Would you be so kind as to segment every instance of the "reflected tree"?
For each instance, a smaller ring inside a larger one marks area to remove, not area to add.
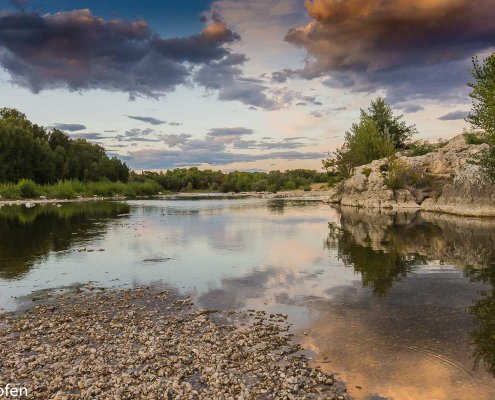
[[[486,293],[482,293],[480,298],[476,300],[469,309],[470,314],[472,315],[475,328],[472,334],[472,338],[475,349],[475,364],[482,362],[491,373],[495,375],[495,281],[495,250],[493,253],[485,268],[478,268],[470,266],[466,267],[466,275],[473,281],[482,282],[491,284],[492,288],[491,292]]]
[[[101,235],[106,231],[107,222],[121,214],[129,213],[130,209],[129,204],[108,202],[104,203],[68,203],[60,207],[53,205],[36,206],[30,209],[19,206],[5,206],[0,208],[0,278],[7,279],[17,279],[29,271],[32,266],[45,258],[52,252],[63,251]]]
[[[329,224],[330,231],[325,244],[328,248],[336,249],[339,258],[345,265],[353,268],[355,272],[361,274],[363,287],[371,288],[374,294],[384,296],[392,287],[394,283],[404,277],[413,270],[416,265],[425,263],[425,258],[416,254],[405,254],[390,244],[388,251],[380,250],[375,250],[371,247],[358,243],[349,231],[340,228],[333,224]]]

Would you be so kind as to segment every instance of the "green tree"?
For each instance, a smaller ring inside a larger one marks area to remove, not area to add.
[[[369,116],[374,121],[379,132],[386,138],[391,140],[397,150],[405,149],[410,139],[417,131],[415,125],[408,126],[403,120],[404,116],[402,115],[394,115],[393,110],[383,97],[379,97],[372,101],[370,106],[367,111],[361,110],[362,116]]]
[[[494,140],[495,135],[495,53],[485,59],[481,64],[476,56],[473,59],[473,68],[471,73],[475,81],[467,84],[473,90],[470,94],[473,104],[472,109],[467,118],[467,119],[473,126],[482,130]]]
[[[467,84],[472,89],[470,96],[472,99],[472,109],[466,120],[471,123],[473,127],[484,131],[489,148],[482,152],[475,158],[474,162],[478,163],[490,178],[495,182],[495,53],[485,59],[481,64],[475,56],[473,59],[473,68],[471,73],[475,81]]]
[[[366,164],[376,159],[391,156],[395,150],[392,140],[386,136],[381,134],[374,120],[367,114],[363,112],[359,122],[352,125],[351,129],[345,135],[345,144],[327,159],[323,161],[323,166],[330,172],[336,172],[345,178],[351,175],[355,167]]]

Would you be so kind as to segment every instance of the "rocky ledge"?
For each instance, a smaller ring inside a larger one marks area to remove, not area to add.
[[[464,135],[458,135],[429,153],[419,156],[409,156],[405,154],[398,154],[397,161],[416,173],[427,178],[430,184],[422,185],[406,185],[400,188],[394,189],[387,185],[390,160],[385,158],[356,168],[352,176],[335,187],[328,201],[356,207],[400,210],[404,209],[416,209],[472,216],[495,216],[495,185],[486,178],[479,167],[471,162],[474,156],[487,147],[486,144],[467,144]]]
[[[232,312],[227,313],[196,309],[191,299],[177,297],[168,292],[146,288],[102,291],[90,287],[91,291],[84,290],[49,296],[48,300],[20,314],[4,314],[0,316],[0,388],[8,385],[28,388],[28,398],[37,399],[312,399],[349,399],[344,387],[331,376],[309,366],[309,360],[292,341],[285,314],[267,315],[262,311]]]

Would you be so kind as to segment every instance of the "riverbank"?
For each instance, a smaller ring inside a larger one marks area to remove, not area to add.
[[[159,194],[146,197],[158,200],[191,200],[214,199],[262,198],[263,199],[280,199],[315,200],[326,201],[334,192],[329,189],[322,189],[309,191],[299,190],[284,191],[275,193],[269,192],[248,192],[230,193],[208,192],[202,192]],[[59,204],[73,202],[81,202],[96,201],[115,200],[119,201],[133,199],[135,197],[115,196],[95,196],[87,197],[80,196],[76,198],[58,198],[50,199],[46,198],[16,199],[0,199],[0,206],[5,205],[26,205]]]
[[[196,308],[190,298],[177,297],[174,293],[147,287],[127,290],[105,290],[92,287],[84,287],[60,294],[46,293],[41,302],[21,312],[0,315],[0,350],[3,356],[0,362],[0,388],[8,385],[27,388],[30,399],[75,399],[96,397],[118,399],[141,398],[153,399],[164,398],[199,399],[225,398],[240,399],[284,398],[289,399],[350,399],[342,385],[334,378],[309,365],[310,361],[293,341],[285,314],[267,315],[262,311],[222,312]]]
[[[484,173],[480,166],[472,162],[480,153],[488,148],[487,144],[477,144],[469,143],[464,135],[458,135],[423,155],[413,156],[405,152],[397,154],[397,158],[384,158],[356,168],[350,177],[336,186],[329,198],[330,202],[353,207],[398,210],[419,210],[477,217],[495,216],[495,186]]]

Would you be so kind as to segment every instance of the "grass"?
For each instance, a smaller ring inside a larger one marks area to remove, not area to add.
[[[131,182],[126,183],[105,181],[95,182],[81,182],[77,180],[73,180],[61,181],[54,184],[46,185],[39,185],[30,180],[22,179],[17,184],[9,183],[4,183],[0,184],[0,195],[2,199],[12,200],[25,199],[36,199],[43,196],[49,199],[74,199],[80,197],[87,197],[98,196],[105,197],[122,196],[130,198],[155,195],[164,190],[163,187],[155,181]]]

